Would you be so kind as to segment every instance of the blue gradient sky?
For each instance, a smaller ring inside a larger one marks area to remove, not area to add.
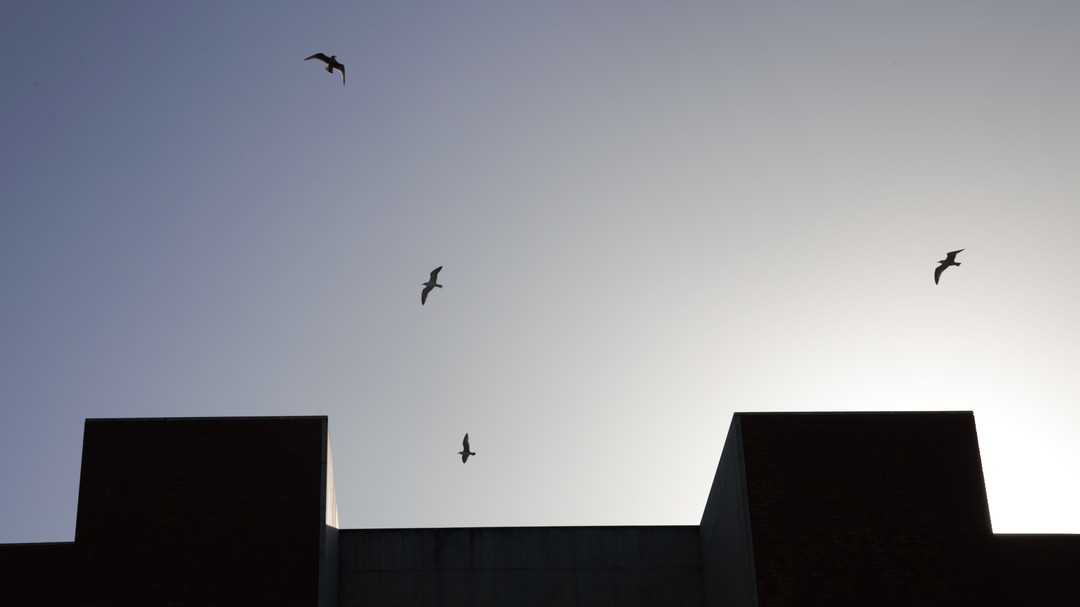
[[[974,410],[994,525],[998,532],[1080,532],[1080,319],[1080,169],[1080,2],[409,2],[59,2],[13,0],[0,9],[0,404],[0,542],[71,540],[74,532],[83,421],[87,417],[327,414],[330,419],[342,527],[697,523],[733,411]],[[348,68],[348,87],[302,58],[319,51],[336,54]],[[444,287],[420,307],[420,283],[440,264]],[[961,264],[933,283],[935,262],[959,247]],[[456,454],[467,430],[478,455],[464,467]]]

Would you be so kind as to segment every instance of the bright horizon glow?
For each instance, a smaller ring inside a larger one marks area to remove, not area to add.
[[[385,5],[330,2],[323,6],[15,2],[0,21],[4,95],[0,111],[0,399],[6,416],[0,428],[0,542],[41,542],[73,538],[84,418],[328,414],[334,443],[340,521],[343,528],[537,525],[698,524],[731,417],[735,411],[974,411],[995,532],[1080,533],[1080,384],[1080,279],[1080,173],[1080,3],[846,3],[553,2],[521,6],[470,0],[452,5],[405,0]],[[348,68],[348,85],[304,56],[335,54]],[[420,307],[420,284],[441,264],[440,289]],[[961,247],[960,264],[932,282],[937,260]],[[478,455],[463,466],[456,454],[465,431]]]

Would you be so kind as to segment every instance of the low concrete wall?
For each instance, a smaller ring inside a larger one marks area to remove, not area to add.
[[[339,534],[339,606],[389,605],[496,606],[527,605],[593,606],[704,605],[704,598],[699,529],[695,526],[669,526],[661,527],[584,527],[368,530],[341,530]]]
[[[998,604],[1003,606],[1034,605],[1049,607],[1074,607],[1080,604],[1080,579],[1077,574],[1080,570],[1080,535],[1033,534],[1029,535],[1001,534],[994,537]]]

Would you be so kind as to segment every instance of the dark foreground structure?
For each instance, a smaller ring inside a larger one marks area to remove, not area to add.
[[[735,414],[700,526],[338,530],[327,419],[323,417],[255,418],[95,419],[86,421],[75,541],[66,543],[0,545],[0,604],[45,606],[228,605],[350,607],[358,606],[673,605],[721,607],[836,606],[1080,606],[1080,536],[992,534],[973,414],[950,413]]]

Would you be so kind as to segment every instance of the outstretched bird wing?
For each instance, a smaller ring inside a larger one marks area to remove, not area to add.
[[[468,433],[466,433],[463,440],[463,451],[460,453],[462,457],[462,462],[466,463],[468,458],[471,454],[469,443]]]
[[[963,251],[965,249],[960,249],[962,250],[953,251],[948,253],[945,261],[948,263],[955,263],[955,258],[958,253]]]
[[[444,266],[439,266],[439,267],[433,270],[430,274],[430,281],[431,283],[435,283],[437,279],[437,276],[443,267]]]
[[[337,68],[340,71],[343,83],[343,87],[345,84],[345,68],[343,64],[338,63]]]
[[[938,284],[939,279],[942,273],[947,266],[942,262],[935,270],[934,279],[936,284]]]
[[[426,302],[427,297],[429,293],[433,288],[434,287],[430,285],[425,287],[422,291],[421,301],[423,306]]]
[[[312,55],[304,59],[307,60],[314,59],[318,59],[330,65],[331,60],[330,57],[321,52]]]

